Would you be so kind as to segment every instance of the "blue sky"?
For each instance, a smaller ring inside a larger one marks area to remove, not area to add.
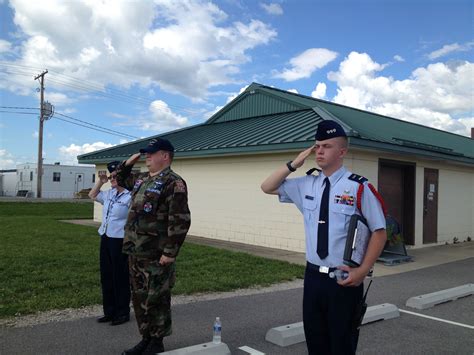
[[[76,155],[203,122],[251,83],[255,82],[371,111],[468,136],[474,124],[473,2],[465,0],[362,0],[198,1],[165,0],[147,1],[50,0],[46,1],[0,0],[1,25],[0,46],[0,169],[14,168],[17,163],[37,162],[39,83],[33,78],[47,68],[45,99],[55,105],[55,115],[44,124],[44,163],[77,164]]]

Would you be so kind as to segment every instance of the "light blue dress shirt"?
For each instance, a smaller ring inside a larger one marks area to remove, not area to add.
[[[324,189],[323,181],[326,177],[322,172],[317,176],[309,175],[302,177],[286,179],[279,188],[279,201],[286,203],[294,203],[303,215],[304,219],[306,246],[306,258],[308,262],[316,265],[332,267],[343,265],[343,256],[350,218],[354,214],[360,214],[357,208],[356,200],[359,183],[348,179],[352,173],[342,166],[328,178],[331,185],[329,199],[329,221],[328,248],[329,254],[324,260],[320,259],[317,253],[317,237],[321,199]],[[361,202],[362,214],[366,219],[371,232],[386,228],[385,217],[380,203],[365,182]]]
[[[105,234],[111,238],[124,238],[124,228],[127,218],[129,208],[131,201],[131,193],[125,189],[120,193],[115,188],[104,191],[100,191],[95,200],[103,205],[102,218],[102,222],[98,232],[101,236]]]

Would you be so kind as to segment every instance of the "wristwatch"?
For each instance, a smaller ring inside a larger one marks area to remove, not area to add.
[[[290,161],[286,163],[286,165],[289,171],[291,172],[295,172],[296,170],[296,168],[292,167],[291,163],[293,162],[291,161]]]

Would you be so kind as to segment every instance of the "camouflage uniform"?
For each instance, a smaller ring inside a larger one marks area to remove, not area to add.
[[[185,181],[168,167],[155,176],[150,176],[148,172],[135,174],[131,172],[132,166],[127,166],[123,163],[117,168],[117,181],[119,185],[128,188],[132,193],[132,201],[125,227],[125,234],[123,246],[123,252],[129,255],[129,265],[132,290],[132,299],[139,330],[142,336],[160,338],[171,334],[171,290],[175,283],[175,262],[163,267],[159,262],[161,256],[176,257],[190,227],[190,214],[187,198],[187,189]]]

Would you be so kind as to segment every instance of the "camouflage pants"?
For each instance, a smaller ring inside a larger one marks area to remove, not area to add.
[[[165,266],[159,265],[159,260],[138,258],[130,255],[129,260],[130,279],[132,291],[131,296],[139,330],[142,336],[147,337],[163,337],[172,334],[171,324],[171,290],[174,286],[176,277],[175,272],[175,263]]]

